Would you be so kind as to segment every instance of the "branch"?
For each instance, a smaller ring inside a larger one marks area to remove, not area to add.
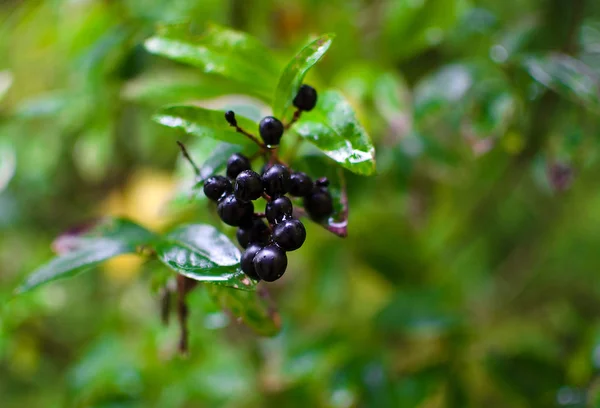
[[[198,166],[195,163],[189,154],[185,146],[182,142],[178,141],[176,142],[179,146],[184,157],[190,164],[192,166],[195,173],[198,178],[200,175],[200,170]]]
[[[295,123],[300,119],[302,111],[299,109],[297,109],[294,113],[292,118],[291,121],[284,126],[284,129],[287,130]]]

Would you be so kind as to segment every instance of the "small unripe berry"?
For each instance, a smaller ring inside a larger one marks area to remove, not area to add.
[[[239,153],[235,153],[228,159],[227,163],[226,174],[231,179],[235,179],[242,171],[251,169],[251,165],[249,159],[245,156]]]
[[[259,124],[259,132],[265,144],[269,146],[275,146],[279,144],[284,131],[284,127],[281,121],[276,118],[271,116],[266,116],[268,117],[263,118]]]
[[[267,282],[272,282],[280,278],[284,273],[287,267],[287,256],[283,249],[274,244],[270,244],[256,253],[253,261],[257,275],[263,280]]]
[[[315,188],[312,193],[304,198],[304,206],[306,210],[311,217],[316,220],[322,220],[329,216],[333,213],[333,201],[331,195],[327,189],[323,188]]]
[[[263,193],[263,189],[261,176],[251,170],[243,170],[236,178],[234,190],[234,194],[237,199],[243,201],[250,201],[255,200],[261,197]]]
[[[269,196],[274,197],[285,194],[289,191],[290,185],[290,174],[288,169],[284,166],[279,164],[275,164],[266,170],[262,177],[263,185],[265,191]]]
[[[203,188],[204,194],[210,199],[214,201],[218,201],[224,194],[229,194],[232,190],[232,186],[230,181],[225,177],[218,175],[209,177],[205,182]]]
[[[234,112],[230,110],[225,113],[225,118],[228,123],[232,126],[236,127],[237,125],[237,121],[235,117],[235,113]]]
[[[253,202],[244,202],[239,200],[233,195],[228,195],[221,199],[217,207],[218,214],[222,221],[227,224],[233,226],[239,226],[251,223],[254,210]]]
[[[293,172],[290,177],[290,188],[289,193],[294,196],[301,197],[305,196],[311,193],[314,186],[311,178],[306,174],[302,172]]]
[[[237,230],[236,235],[237,239],[240,245],[244,248],[251,244],[262,244],[263,246],[267,244],[270,238],[270,232],[269,228],[264,221],[257,217],[254,217],[251,224],[252,225],[248,226],[241,227]]]
[[[242,271],[251,278],[255,280],[259,280],[261,279],[256,272],[256,270],[253,262],[254,258],[259,251],[264,247],[260,246],[262,245],[252,244],[245,251],[242,255],[240,262]]]
[[[276,225],[273,230],[273,241],[285,251],[293,251],[300,248],[306,239],[306,231],[302,222],[296,219],[288,219]]]
[[[266,206],[265,214],[268,221],[272,224],[276,224],[292,216],[293,207],[292,203],[288,197],[284,196],[280,196],[271,200]]]
[[[312,87],[303,83],[300,87],[293,101],[293,105],[297,108],[303,111],[309,111],[313,109],[316,105],[317,99],[317,91]]]

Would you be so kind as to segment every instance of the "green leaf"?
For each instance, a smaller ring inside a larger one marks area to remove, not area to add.
[[[212,226],[201,224],[182,225],[167,235],[154,246],[159,258],[164,264],[178,273],[194,280],[216,283],[238,289],[252,290],[256,284],[242,272],[239,265],[241,254],[237,247],[224,235]]]
[[[592,111],[598,113],[600,110],[600,79],[596,73],[589,67],[581,61],[569,56],[561,54],[555,54],[543,58],[531,57],[527,58],[524,62],[525,67],[531,76],[538,82],[548,88],[553,90],[562,96],[577,102]]]
[[[243,32],[237,31],[212,23],[209,25],[202,38],[202,42],[214,48],[222,51],[226,51],[230,54],[236,56],[244,61],[248,65],[261,69],[271,78],[277,77],[279,75],[281,68],[274,55],[265,45],[256,38]]]
[[[62,278],[70,276],[89,269],[106,260],[121,254],[136,252],[139,246],[150,244],[156,236],[152,232],[128,220],[127,219],[105,219],[83,235],[63,235],[55,241],[54,248],[62,254],[34,271],[17,290],[17,293],[23,293],[43,284]]]
[[[335,36],[334,34],[325,34],[307,45],[288,63],[280,77],[276,90],[273,105],[274,116],[283,119],[295,96],[308,70],[320,60],[329,48]]]
[[[195,38],[182,30],[167,30],[146,40],[145,47],[149,52],[200,68],[203,73],[221,76],[237,82],[241,85],[239,91],[253,94],[259,96],[266,101],[270,101],[272,94],[272,78],[275,73],[272,62],[256,61],[254,56],[251,61],[246,58],[254,51],[268,61],[273,59],[266,49],[255,39],[242,33],[214,26],[207,31],[207,36]]]
[[[226,168],[227,161],[231,155],[241,150],[241,146],[227,143],[220,143],[212,152],[210,156],[204,162],[200,168],[200,173],[195,187],[202,186],[206,179],[218,173]]]
[[[213,98],[238,92],[236,86],[229,81],[222,78],[203,76],[193,73],[174,70],[170,70],[165,72],[152,73],[144,74],[127,82],[121,95],[126,99],[153,106],[162,106],[168,104],[182,104],[193,100]]]
[[[341,94],[335,91],[326,91],[319,96],[317,105],[313,111],[304,114],[294,126],[294,130],[304,138],[312,143],[335,161],[339,163],[345,168],[355,173],[363,175],[372,175],[375,170],[375,150],[370,138],[357,120],[350,105]]]
[[[155,115],[153,119],[160,124],[171,128],[180,129],[189,134],[200,137],[208,137],[236,144],[244,145],[253,142],[245,136],[237,132],[233,126],[232,128],[224,118],[225,111],[208,110],[197,106],[187,105],[178,105],[163,108]],[[251,132],[258,128],[257,124],[251,120],[236,114],[238,125],[247,131]]]
[[[267,296],[264,289],[257,291],[243,291],[215,285],[207,285],[207,290],[212,298],[220,307],[228,310],[235,316],[239,318],[249,327],[257,333],[264,336],[275,336],[280,330],[280,318],[278,314],[269,304],[266,298]]]

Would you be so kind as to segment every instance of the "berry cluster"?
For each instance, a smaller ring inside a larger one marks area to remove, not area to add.
[[[295,197],[302,197],[306,212],[312,219],[319,221],[329,216],[333,211],[332,197],[328,190],[328,180],[324,177],[315,182],[305,173],[292,171],[283,163],[267,164],[260,175],[252,170],[250,159],[239,153],[235,153],[228,159],[225,176],[216,175],[207,179],[204,185],[204,192],[207,197],[217,203],[217,212],[222,221],[229,225],[238,227],[237,240],[245,250],[241,259],[241,268],[251,278],[271,282],[280,278],[286,270],[288,261],[286,253],[301,248],[306,238],[306,231],[302,222],[294,217],[292,200],[285,194]],[[278,145],[286,128],[276,117],[268,116],[261,120],[258,130],[264,144],[270,148]],[[297,109],[295,117],[299,116],[299,112],[312,110],[316,104],[317,94],[314,88],[303,84],[293,102]],[[263,197],[267,202],[265,214],[255,213],[253,201]],[[228,111],[224,115],[228,123],[242,133],[248,134],[238,127],[234,112]]]

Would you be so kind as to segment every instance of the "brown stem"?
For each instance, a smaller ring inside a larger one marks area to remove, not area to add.
[[[182,275],[178,275],[176,279],[177,285],[177,314],[180,327],[180,336],[178,346],[179,353],[187,356],[189,349],[188,339],[189,335],[187,321],[189,312],[185,297],[188,292],[196,286],[197,282],[190,279]]]
[[[255,136],[237,125],[234,126],[237,132],[242,134],[249,138],[251,140],[256,144],[263,150],[267,150],[267,146],[263,143]]]
[[[266,214],[263,212],[255,212],[254,215],[255,217],[262,218],[266,218]]]
[[[179,146],[184,157],[190,164],[192,166],[196,176],[200,176],[200,170],[198,166],[195,163],[188,152],[185,146],[182,142],[178,141],[176,142]]]
[[[169,323],[171,308],[171,290],[166,286],[160,291],[160,304],[161,320],[166,327]]]
[[[291,121],[284,126],[284,129],[287,130],[295,123],[300,119],[302,111],[299,109],[297,109],[294,113],[292,118]]]

